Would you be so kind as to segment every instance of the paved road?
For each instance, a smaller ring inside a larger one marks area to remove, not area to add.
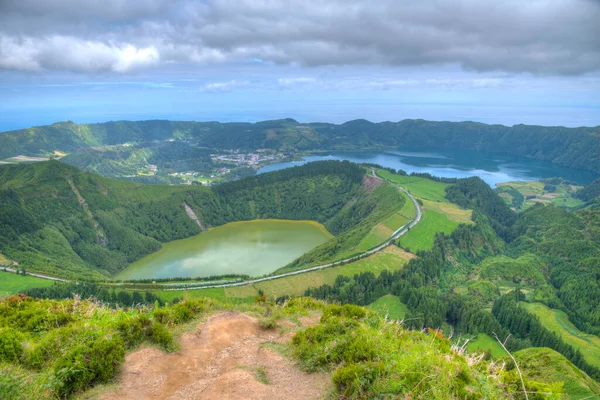
[[[26,275],[32,276],[44,279],[63,282],[69,282],[69,280],[49,276],[41,274],[26,272]],[[11,268],[6,267],[0,268],[8,272],[18,273],[19,271],[16,270]]]
[[[391,183],[398,189],[405,193],[413,202],[417,211],[415,219],[399,228],[393,233],[387,241],[376,247],[363,253],[338,261],[300,270],[246,281],[234,283],[208,285],[200,283],[196,286],[189,286],[178,288],[167,288],[161,289],[167,291],[178,291],[198,289],[242,286],[285,277],[309,272],[340,265],[352,261],[369,256],[386,248],[393,241],[404,235],[420,221],[422,216],[422,211],[419,204],[411,194],[405,189],[398,185]],[[27,272],[27,275],[50,280],[64,282],[71,282],[68,280],[49,276],[41,274]],[[372,175],[378,179],[382,179],[376,175],[375,170],[371,170]],[[17,272],[16,270],[9,268],[4,268],[10,272]]]

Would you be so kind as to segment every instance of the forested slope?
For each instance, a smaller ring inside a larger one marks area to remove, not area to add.
[[[583,356],[580,349],[569,344],[546,326],[543,321],[520,306],[519,302],[541,302],[552,308],[564,311],[578,328],[589,333],[600,334],[600,212],[596,210],[584,210],[573,213],[557,207],[538,205],[518,214],[512,212],[490,187],[478,178],[461,179],[446,189],[447,198],[464,207],[472,208],[475,225],[462,225],[449,235],[439,234],[431,251],[421,252],[402,269],[394,273],[382,272],[378,278],[371,273],[364,273],[351,278],[340,276],[334,285],[325,285],[307,290],[306,295],[331,301],[368,305],[385,294],[397,295],[409,310],[404,320],[408,326],[451,329],[456,334],[466,335],[484,333],[492,337],[508,338],[507,347],[514,350],[536,346],[549,347],[561,353],[568,359],[595,379],[600,380],[600,368]]]
[[[580,128],[550,127],[519,125],[511,127],[470,122],[437,122],[421,120],[405,120],[398,122],[373,123],[363,120],[357,120],[338,125],[321,123],[302,124],[290,119],[254,123],[183,122],[175,121],[121,121],[96,124],[76,124],[69,122],[0,133],[0,159],[20,155],[50,155],[56,150],[68,153],[96,146],[103,146],[127,143],[157,143],[169,140],[184,141],[208,148],[252,150],[266,148],[287,151],[299,151],[332,149],[360,150],[368,148],[407,146],[413,147],[444,148],[499,152],[550,161],[562,166],[586,169],[599,172],[598,153],[600,146],[600,127]],[[69,155],[68,161],[80,166],[89,163],[94,154]],[[103,165],[98,172],[110,169],[110,165]]]
[[[84,172],[60,162],[51,161],[31,164],[0,166],[0,252],[10,259],[18,261],[27,270],[43,271],[61,276],[77,278],[101,278],[116,273],[128,264],[160,248],[160,243],[191,236],[201,232],[200,227],[186,214],[185,204],[194,211],[205,227],[216,226],[233,221],[269,218],[314,220],[323,223],[336,235],[351,231],[375,211],[374,207],[364,209],[359,219],[341,226],[336,216],[350,201],[374,203],[369,193],[361,187],[364,170],[356,165],[346,162],[321,162],[279,171],[209,188],[205,187],[148,185],[115,180]],[[401,207],[404,198],[399,196],[383,205],[384,209]]]

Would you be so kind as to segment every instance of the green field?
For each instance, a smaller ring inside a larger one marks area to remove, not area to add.
[[[381,316],[385,317],[386,316],[390,319],[398,320],[402,320],[405,316],[408,311],[407,306],[401,302],[398,297],[390,294],[383,296],[366,307],[374,311]]]
[[[325,284],[333,284],[338,275],[351,276],[363,272],[370,271],[378,275],[384,270],[394,271],[402,268],[413,255],[408,253],[394,246],[389,246],[384,250],[364,259],[344,265],[310,272],[245,286],[237,287],[225,288],[225,295],[227,298],[246,297],[254,297],[257,293],[258,289],[262,289],[268,296],[281,296],[285,295],[300,296],[310,287],[316,287]]]
[[[582,187],[564,184],[553,185],[556,189],[552,191],[545,190],[545,183],[537,181],[511,181],[497,184],[497,191],[507,204],[512,205],[513,197],[509,192],[514,189],[523,195],[524,200],[518,209],[526,209],[538,203],[547,204],[552,204],[556,206],[570,208],[576,208],[585,205],[583,201],[574,197],[575,192]]]
[[[496,339],[492,338],[484,333],[479,333],[474,339],[470,340],[467,346],[467,351],[479,353],[484,352],[490,350],[492,357],[497,358],[503,357],[507,355],[502,346],[498,343]]]
[[[436,233],[441,232],[448,234],[458,227],[459,223],[448,218],[448,216],[442,213],[431,210],[424,210],[421,221],[407,233],[401,237],[399,241],[402,248],[409,250],[414,253],[421,250],[430,250],[433,246]]]
[[[34,287],[45,287],[50,286],[54,283],[49,280],[37,278],[30,276],[26,276],[18,275],[14,273],[1,271],[0,274],[0,300]]]
[[[562,311],[549,308],[541,303],[521,303],[522,306],[529,312],[538,316],[545,327],[551,331],[559,334],[566,343],[580,350],[586,361],[595,366],[600,368],[600,337],[579,331],[569,320],[567,315]]]
[[[448,234],[452,232],[460,223],[473,224],[471,218],[473,210],[463,210],[445,198],[447,184],[419,177],[393,174],[385,170],[377,170],[377,174],[383,178],[400,185],[407,190],[422,203],[423,215],[421,222],[399,239],[403,248],[408,249],[412,252],[432,249],[436,232],[442,232]],[[399,213],[413,215],[416,211],[412,201],[407,201]]]
[[[405,193],[401,192],[401,194],[405,199],[403,207],[395,213],[372,228],[371,230],[354,250],[355,251],[366,251],[380,244],[389,239],[394,232],[415,217],[416,211],[414,204]]]
[[[383,178],[399,185],[406,189],[414,196],[424,199],[443,202],[446,201],[445,196],[445,189],[448,185],[448,184],[419,177],[393,174],[385,170],[377,170],[377,174]]]

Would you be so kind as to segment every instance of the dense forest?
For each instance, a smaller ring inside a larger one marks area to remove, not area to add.
[[[42,271],[64,277],[101,279],[116,273],[130,263],[160,248],[162,242],[184,238],[201,233],[201,228],[186,214],[185,205],[190,206],[205,227],[217,226],[234,221],[270,218],[315,220],[322,223],[336,235],[335,246],[321,256],[331,256],[349,248],[383,216],[401,207],[405,199],[387,185],[383,185],[372,194],[362,187],[364,170],[355,164],[334,161],[320,162],[261,175],[213,187],[148,185],[115,180],[84,172],[60,162],[50,161],[40,163],[17,165],[3,165],[0,169],[0,253],[20,263],[20,267],[30,271]],[[378,204],[377,198],[388,188],[386,202]],[[356,212],[355,218],[342,217]]]
[[[159,143],[171,140],[182,142],[182,146],[161,146],[152,156],[156,162],[164,161],[163,156],[167,154],[171,163],[209,162],[202,150],[197,148],[183,149],[190,146],[198,146],[216,149],[240,149],[244,150],[271,149],[288,152],[319,150],[362,150],[368,148],[415,147],[459,149],[505,153],[549,161],[565,167],[578,168],[599,172],[598,153],[600,146],[600,127],[580,128],[550,127],[521,125],[511,127],[470,122],[438,122],[419,120],[373,123],[363,120],[357,120],[338,125],[322,123],[302,124],[291,119],[253,123],[182,122],[176,121],[121,121],[96,124],[77,124],[69,122],[0,133],[0,159],[21,155],[52,155],[56,151],[70,153],[93,147],[117,145],[127,143],[140,145],[144,143],[151,149]],[[98,172],[111,170],[111,160],[127,154],[108,154],[106,160],[95,162],[91,159],[99,154],[96,149],[67,156],[66,161],[81,167],[94,165]]]
[[[398,296],[408,309],[404,324],[418,328],[425,327],[440,328],[460,334],[472,334],[485,333],[492,337],[508,338],[507,347],[512,350],[535,346],[549,347],[559,352],[596,379],[600,379],[600,370],[583,359],[581,353],[545,327],[538,318],[519,305],[521,301],[540,302],[552,308],[564,311],[578,328],[589,333],[600,334],[600,210],[584,210],[572,212],[553,206],[538,205],[518,214],[511,211],[489,186],[478,178],[460,179],[446,189],[446,197],[457,204],[474,210],[475,225],[461,225],[449,235],[438,234],[432,250],[419,252],[418,257],[410,260],[404,268],[393,273],[383,271],[378,277],[369,272],[356,275],[352,278],[339,276],[333,285],[325,285],[308,289],[306,295],[330,301],[367,305],[387,294]],[[526,289],[526,296],[517,290],[501,297],[498,289],[500,285]],[[493,305],[492,312],[485,309]]]
[[[595,180],[580,190],[576,192],[576,196],[583,201],[585,201],[588,208],[593,208],[597,209],[600,208],[600,178]]]

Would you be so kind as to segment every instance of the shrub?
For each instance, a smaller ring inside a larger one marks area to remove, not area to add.
[[[327,321],[330,317],[335,316],[343,317],[345,318],[356,319],[356,320],[365,318],[367,314],[366,309],[358,306],[349,304],[346,304],[342,306],[336,305],[331,305],[324,308],[321,320],[322,322]]]
[[[116,324],[117,331],[119,332],[119,335],[124,342],[127,347],[130,348],[136,345],[143,340],[146,335],[144,331],[144,321],[139,317],[129,317],[118,321]],[[144,316],[145,320],[150,324],[150,320]]]
[[[166,327],[158,323],[154,323],[151,328],[151,337],[152,341],[158,344],[162,347],[167,350],[172,350],[174,347],[174,341],[172,336]]]
[[[24,336],[19,332],[14,329],[10,328],[2,328],[0,331],[0,361],[9,362],[18,362],[23,354],[23,349],[21,343],[24,339]]]
[[[363,364],[351,364],[337,369],[332,378],[334,384],[339,393],[340,393],[344,396],[363,395],[368,392],[367,388],[371,385],[384,368],[381,363],[367,363]]]
[[[276,324],[277,319],[275,316],[271,315],[270,317],[261,317],[258,322],[260,327],[265,330],[269,330],[274,329],[277,327],[277,322]]]
[[[170,317],[169,312],[167,309],[163,308],[156,308],[153,313],[154,319],[160,323],[167,323]]]
[[[121,339],[117,337],[103,338],[74,347],[64,356],[57,360],[54,371],[56,393],[62,397],[66,396],[72,393],[86,388],[92,384],[105,382],[111,379],[115,374],[118,367],[124,359],[125,351],[125,345]]]

